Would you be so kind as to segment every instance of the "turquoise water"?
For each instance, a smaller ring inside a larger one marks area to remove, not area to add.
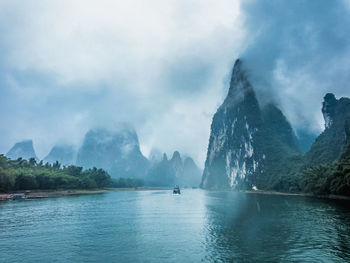
[[[97,195],[5,202],[0,202],[0,262],[350,262],[350,213],[349,202],[334,201],[303,197],[249,194],[228,192],[211,192],[199,190],[183,190],[181,195],[175,196],[169,191],[139,191],[113,192]]]

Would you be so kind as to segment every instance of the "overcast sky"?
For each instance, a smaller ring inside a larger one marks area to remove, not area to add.
[[[27,139],[33,139],[38,158],[43,158],[54,144],[80,144],[85,133],[92,127],[112,127],[119,122],[130,122],[138,132],[142,151],[147,156],[151,148],[155,147],[170,154],[175,150],[191,155],[203,168],[208,141],[212,116],[225,97],[228,89],[230,73],[235,59],[241,56],[251,70],[252,79],[260,93],[268,94],[269,99],[276,101],[296,128],[305,128],[319,132],[322,128],[321,102],[325,92],[334,92],[337,97],[350,95],[350,1],[310,1],[195,0],[137,0],[119,1],[59,0],[55,1],[35,0],[0,0],[0,152],[6,153],[15,142]]]

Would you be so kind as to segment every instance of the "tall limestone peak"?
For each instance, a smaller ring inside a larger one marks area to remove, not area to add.
[[[182,176],[183,172],[183,162],[181,158],[180,153],[177,151],[175,151],[170,161],[172,168],[175,174],[175,177],[178,178]]]
[[[123,127],[115,130],[110,130],[102,128],[94,129],[87,132],[84,139],[83,144],[79,150],[77,158],[77,164],[85,168],[89,168],[95,166],[98,168],[102,168],[108,171],[112,177],[126,177],[141,178],[145,175],[148,165],[148,161],[142,154],[140,150],[138,138],[136,131],[134,129],[127,127]]]
[[[183,162],[179,152],[178,151],[174,151],[174,152],[171,159],[170,160],[170,161],[174,167],[182,166],[182,164]]]
[[[262,125],[262,117],[258,101],[251,85],[242,67],[242,60],[237,60],[233,68],[229,91],[227,97],[214,115],[212,123],[206,162],[201,186],[205,188],[212,188],[216,189],[227,188],[235,188],[239,185],[252,185],[255,175],[261,172],[264,154],[256,144]]]
[[[183,160],[179,152],[175,151],[172,156],[172,159],[168,160],[167,156],[164,152],[163,159],[157,163],[152,163],[152,165],[148,172],[147,177],[146,184],[154,186],[172,186],[175,184],[182,186],[186,186],[190,187],[195,186],[195,187],[199,186],[201,178],[201,170],[197,166],[191,157],[187,157]]]
[[[166,153],[163,153],[163,157],[162,161],[168,161],[168,158]]]
[[[344,147],[346,146],[347,138],[347,132],[350,122],[350,98],[344,98],[336,99],[335,95],[331,93],[325,94],[324,100],[322,104],[322,112],[324,117],[325,125],[325,129],[313,144],[310,150],[306,155],[307,160],[311,165],[315,165],[331,163],[339,158],[340,154],[344,151]]]
[[[274,103],[269,103],[262,108],[262,113],[265,131],[265,136],[272,136],[271,140],[277,141],[283,144],[291,150],[295,150],[299,152],[299,143],[297,138],[292,127],[287,119],[282,112]]]
[[[268,170],[270,166],[278,160],[278,156],[298,152],[297,141],[293,130],[289,123],[281,111],[273,104],[269,104],[261,107],[257,99],[252,85],[249,80],[241,60],[237,60],[233,68],[229,92],[223,103],[218,109],[213,118],[205,167],[202,179],[201,187],[213,189],[243,189],[251,189],[258,181],[258,177],[263,173]]]
[[[253,89],[249,81],[248,80],[246,70],[244,69],[242,60],[238,59],[237,59],[234,65],[231,77],[230,83],[230,87],[228,93],[228,94],[225,100],[224,105],[228,106],[232,105],[232,101],[230,100],[235,100],[244,99],[245,96],[249,94],[255,96]]]
[[[162,154],[160,150],[156,148],[152,148],[149,154],[148,158],[151,163],[156,163],[162,160]]]
[[[338,102],[334,94],[330,93],[327,93],[324,98],[323,106],[322,107],[322,111],[325,122],[325,128],[329,128],[332,124],[333,123],[333,119],[335,116],[335,114],[337,103]]]
[[[173,155],[171,159],[171,160],[176,161],[182,160],[181,159],[181,157],[179,152],[178,151],[174,151]]]
[[[51,163],[53,163],[57,161],[62,164],[65,165],[71,165],[75,164],[76,155],[76,151],[73,146],[63,145],[55,145],[44,159],[44,161]]]
[[[13,159],[21,158],[24,159],[35,158],[37,161],[38,159],[35,153],[32,140],[25,140],[15,144],[8,152],[6,155],[8,158]]]

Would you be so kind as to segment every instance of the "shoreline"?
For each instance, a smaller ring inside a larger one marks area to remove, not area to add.
[[[239,191],[237,192],[252,194],[256,194],[275,195],[294,196],[312,197],[317,198],[325,199],[338,200],[345,200],[349,201],[350,200],[350,196],[336,195],[332,194],[328,195],[317,195],[309,193],[291,193],[285,192],[271,191],[265,190],[267,191],[261,190],[247,190],[243,191]]]
[[[25,193],[25,199],[31,200],[35,199],[50,198],[73,196],[88,195],[101,194],[110,192],[129,191],[154,191],[158,190],[162,191],[167,190],[171,190],[171,188],[157,187],[137,187],[135,188],[114,188],[92,189],[84,189],[50,190],[39,190],[21,191],[17,191],[10,193],[0,193],[0,197],[3,195],[8,195],[21,193]],[[350,201],[350,196],[336,195],[316,195],[309,193],[293,193],[283,192],[264,190],[240,190],[238,191],[234,191],[232,192],[251,194],[277,195],[282,196],[297,196],[319,198],[324,199],[337,200],[341,200]],[[224,192],[228,191],[230,192],[233,190],[214,190],[215,191]],[[9,199],[2,199],[0,198],[0,202],[11,200]],[[201,189],[208,191],[214,191],[212,190]]]
[[[71,196],[87,195],[100,194],[111,192],[126,191],[142,191],[165,190],[169,190],[170,188],[141,187],[137,187],[135,188],[114,188],[92,189],[84,189],[50,190],[38,190],[22,191],[18,191],[10,193],[0,193],[0,195],[9,195],[21,193],[25,193],[25,199],[31,200],[36,199],[49,198],[53,198]],[[0,197],[0,201],[7,201],[11,199],[1,199]]]

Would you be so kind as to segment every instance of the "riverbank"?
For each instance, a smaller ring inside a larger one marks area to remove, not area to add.
[[[241,192],[251,194],[258,194],[275,195],[294,196],[314,197],[319,198],[326,199],[345,200],[350,200],[350,196],[336,195],[317,195],[309,193],[293,193],[283,192],[273,191],[255,190],[244,190],[238,192]]]
[[[52,198],[68,196],[91,195],[96,194],[100,194],[109,192],[120,191],[140,191],[163,190],[169,190],[169,188],[155,188],[149,187],[151,188],[143,187],[139,187],[135,188],[115,188],[93,189],[81,189],[59,190],[43,190],[19,191],[7,194],[0,194],[0,195],[4,197],[5,198],[0,198],[0,201],[3,201],[10,200],[10,195],[22,193],[25,195],[25,199],[31,199]],[[5,196],[9,196],[6,199]]]
[[[108,192],[107,190],[103,189],[86,190],[84,189],[73,189],[69,190],[33,190],[29,192],[26,193],[26,199],[31,199],[50,198],[66,196],[88,195],[95,194],[99,194]]]
[[[21,191],[14,192],[10,194],[0,194],[4,196],[6,195],[10,196],[12,194],[25,193],[25,199],[55,198],[60,197],[69,196],[90,195],[97,194],[101,194],[109,192],[122,191],[142,191],[171,190],[170,188],[152,187],[139,187],[135,188],[115,188],[93,189],[88,190],[86,189],[81,189],[59,190],[41,190]],[[313,197],[325,199],[346,200],[350,200],[350,196],[332,195],[316,195],[308,193],[293,193],[273,191],[257,190],[242,190],[237,192],[252,194],[278,195],[287,196],[296,196]],[[4,201],[9,200],[5,198],[1,199],[0,197],[0,201]]]

